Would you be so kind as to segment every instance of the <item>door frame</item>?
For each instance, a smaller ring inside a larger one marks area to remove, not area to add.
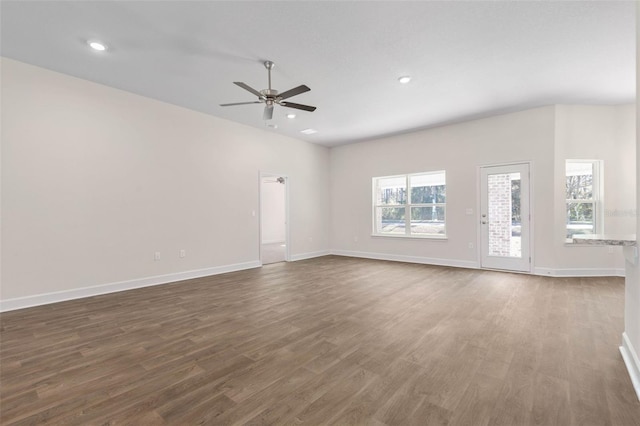
[[[535,262],[535,212],[534,196],[535,192],[534,170],[534,162],[530,160],[524,160],[518,161],[480,165],[476,167],[477,184],[476,187],[476,213],[474,216],[476,219],[476,229],[477,233],[476,244],[476,248],[477,264],[479,269],[498,270],[498,269],[485,267],[482,266],[482,227],[481,223],[482,195],[482,168],[499,167],[521,165],[527,165],[529,172],[528,180],[529,182],[529,255],[530,259],[528,271],[499,269],[500,270],[515,273],[533,274]]]
[[[258,207],[258,225],[259,229],[258,236],[258,249],[260,266],[262,266],[262,235],[263,231],[262,226],[262,187],[264,178],[275,177],[282,177],[285,181],[284,186],[285,184],[285,262],[290,262],[290,237],[289,216],[290,196],[289,185],[290,181],[288,175],[281,173],[267,172],[259,171],[258,188],[258,200],[259,198]]]

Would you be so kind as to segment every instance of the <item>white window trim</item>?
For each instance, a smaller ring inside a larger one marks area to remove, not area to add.
[[[588,163],[593,165],[593,180],[594,184],[592,200],[575,200],[565,199],[563,217],[565,217],[565,225],[562,229],[566,236],[566,211],[568,202],[579,203],[581,202],[594,204],[594,234],[604,234],[604,167],[603,160],[591,159],[566,159],[564,168],[565,184],[566,186],[566,165],[568,162],[577,163]],[[565,238],[565,246],[576,246],[572,238]],[[566,197],[566,188],[564,193]]]
[[[393,238],[420,239],[447,240],[447,212],[446,203],[425,203],[411,204],[410,184],[410,177],[415,176],[434,174],[444,174],[445,178],[445,188],[446,186],[446,170],[438,170],[432,171],[406,174],[372,177],[372,237]],[[443,207],[444,211],[444,234],[411,234],[411,222],[410,209],[413,207],[435,207]],[[377,196],[377,180],[387,178],[404,178],[407,191],[407,204],[384,205],[376,204]],[[378,207],[405,208],[405,234],[380,233],[376,232],[377,210]]]
[[[370,237],[379,238],[384,238],[417,239],[442,240],[448,240],[448,236],[445,234],[422,234],[424,235],[416,234],[411,235],[403,234],[392,234],[372,233]]]

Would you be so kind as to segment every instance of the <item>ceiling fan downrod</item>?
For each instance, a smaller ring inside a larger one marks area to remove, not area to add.
[[[273,61],[266,61],[264,63],[265,68],[268,70],[268,89],[270,93],[272,88],[271,85],[271,70],[275,67],[275,63],[271,62]]]

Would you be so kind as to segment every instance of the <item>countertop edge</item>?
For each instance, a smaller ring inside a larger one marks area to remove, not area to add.
[[[636,246],[637,243],[635,235],[599,235],[590,235],[574,236],[572,240],[574,244],[587,245],[614,246]]]

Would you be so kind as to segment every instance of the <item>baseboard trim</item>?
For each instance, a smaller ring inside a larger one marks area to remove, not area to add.
[[[640,401],[640,360],[625,331],[622,335],[622,346],[620,346],[620,351],[626,366],[638,398]]]
[[[392,261],[423,264],[442,266],[447,266],[474,269],[478,269],[479,265],[474,261],[467,261],[451,259],[437,258],[433,258],[414,256],[400,255],[381,253],[338,250],[331,250],[331,254],[340,256]]]
[[[290,256],[290,261],[297,261],[309,259],[319,257],[330,255],[332,253],[328,250],[323,250],[321,251],[311,252],[298,254]]]
[[[583,268],[559,269],[540,267],[536,267],[532,270],[534,275],[557,277],[609,277],[613,276],[620,277],[624,277],[625,273],[624,268]]]
[[[0,312],[3,312],[32,307],[93,296],[129,290],[139,288],[164,284],[189,279],[221,274],[260,267],[261,263],[257,261],[240,263],[214,267],[155,276],[88,287],[81,288],[10,299],[0,301]]]
[[[275,244],[279,243],[281,244],[285,244],[285,241],[281,240],[265,240],[264,242],[263,240],[261,244]]]

